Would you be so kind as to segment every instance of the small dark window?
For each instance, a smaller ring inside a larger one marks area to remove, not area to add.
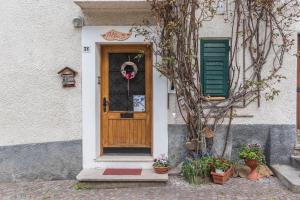
[[[133,99],[134,95],[145,95],[145,59],[144,55],[140,57],[138,53],[110,53],[109,56],[109,107],[110,111],[134,111],[133,104]],[[137,65],[138,71],[134,79],[130,79],[129,86],[128,88],[128,80],[125,79],[121,73],[120,68],[122,64],[127,61],[132,61]]]

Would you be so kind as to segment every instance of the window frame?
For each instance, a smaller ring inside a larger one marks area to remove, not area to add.
[[[227,99],[229,96],[229,80],[230,72],[229,68],[230,54],[230,49],[231,51],[230,44],[230,38],[201,38],[200,41],[200,81],[201,85],[202,93],[204,96],[208,96],[212,98],[213,99],[221,100],[222,99]],[[226,64],[226,69],[224,69],[224,75],[225,81],[227,84],[224,90],[224,94],[222,95],[211,95],[205,94],[204,89],[205,91],[204,87],[205,85],[203,81],[204,81],[204,44],[208,42],[211,43],[223,43],[225,44],[226,52],[225,62],[227,65]]]

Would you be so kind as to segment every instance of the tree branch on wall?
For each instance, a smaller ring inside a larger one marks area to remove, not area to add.
[[[190,150],[197,153],[207,153],[211,151],[211,147],[206,148],[210,130],[216,132],[217,125],[224,123],[224,119],[229,115],[228,132],[230,131],[230,126],[235,115],[233,109],[238,106],[246,107],[254,101],[260,107],[262,96],[266,100],[272,100],[281,92],[275,87],[284,77],[279,72],[283,65],[284,55],[290,51],[295,41],[292,37],[292,27],[299,18],[299,4],[297,0],[278,1],[274,0],[233,0],[230,5],[232,5],[232,12],[227,15],[223,26],[231,26],[231,47],[229,65],[229,98],[212,102],[211,97],[203,95],[201,80],[199,57],[199,39],[206,21],[212,21],[216,14],[217,0],[198,1],[194,0],[170,0],[166,1],[154,0],[151,3],[155,26],[151,23],[133,28],[137,35],[142,35],[153,44],[153,52],[159,59],[154,66],[158,71],[174,84],[178,105],[183,118],[188,128],[186,139]],[[230,158],[230,145],[227,139],[223,154]],[[246,54],[251,60],[246,62]],[[244,66],[240,66],[242,57]]]

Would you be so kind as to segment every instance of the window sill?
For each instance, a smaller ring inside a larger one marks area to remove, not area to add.
[[[224,97],[206,97],[206,100],[209,101],[221,101],[227,99]]]

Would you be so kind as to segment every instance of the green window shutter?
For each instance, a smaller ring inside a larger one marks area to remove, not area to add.
[[[228,79],[229,69],[228,65],[229,59],[229,40],[201,40],[201,77],[203,94],[207,96],[216,97],[228,97]]]

